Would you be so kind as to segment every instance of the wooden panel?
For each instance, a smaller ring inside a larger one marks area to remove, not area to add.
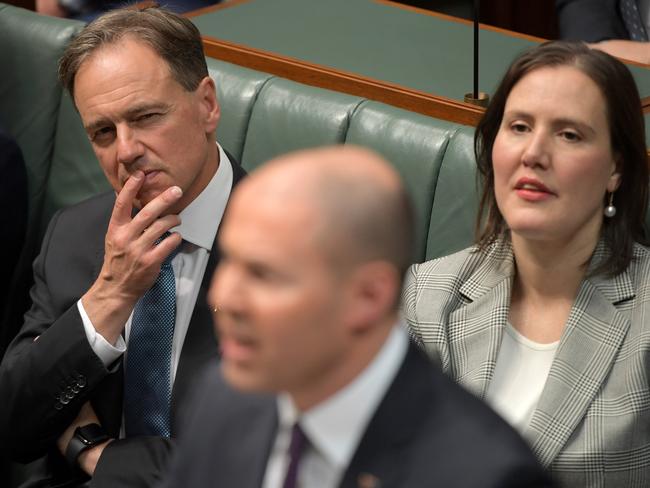
[[[209,37],[203,36],[204,48],[207,56],[278,76],[309,85],[363,97],[429,116],[467,125],[476,125],[483,112],[482,108],[462,102],[411,89],[401,86],[368,78],[291,58]]]

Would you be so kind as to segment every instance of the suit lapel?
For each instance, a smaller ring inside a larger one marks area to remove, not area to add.
[[[450,374],[453,379],[481,398],[485,397],[488,385],[493,375],[497,357],[508,318],[512,281],[514,273],[514,260],[509,244],[494,245],[487,253],[484,260],[458,290],[466,303],[450,314],[448,325],[448,337],[450,364]]]
[[[402,471],[408,466],[409,456],[408,445],[417,435],[426,417],[430,413],[434,399],[433,385],[428,374],[423,374],[423,370],[428,371],[431,366],[414,345],[410,344],[406,357],[392,384],[371,420],[349,465],[340,484],[341,488],[367,488],[389,486],[400,486],[405,476]]]
[[[183,418],[183,410],[187,405],[186,399],[193,389],[194,385],[200,378],[199,372],[211,361],[218,359],[218,348],[211,311],[207,304],[207,297],[213,274],[219,262],[218,232],[209,257],[183,344],[173,389],[172,400],[172,432],[176,432],[177,420]],[[233,190],[236,185],[246,174],[230,155],[228,155],[232,164],[233,174]]]
[[[550,465],[582,420],[608,375],[630,325],[629,319],[619,312],[615,305],[634,297],[635,293],[631,278],[627,271],[611,279],[600,276],[583,281],[565,328],[542,395],[525,434],[533,449],[544,466]]]

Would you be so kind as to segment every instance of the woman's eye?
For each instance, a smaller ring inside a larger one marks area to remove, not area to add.
[[[514,123],[512,124],[511,125],[511,130],[516,133],[523,133],[528,131],[528,127],[526,124],[520,123]]]
[[[561,134],[562,138],[570,142],[573,142],[581,140],[581,138],[579,134],[573,131],[562,131]]]

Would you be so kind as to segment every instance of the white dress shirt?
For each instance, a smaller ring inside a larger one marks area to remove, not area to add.
[[[282,486],[289,463],[288,452],[293,424],[298,421],[309,442],[309,446],[302,455],[298,473],[298,487],[334,488],[338,485],[347,468],[370,421],[402,364],[406,355],[408,346],[408,337],[403,325],[399,324],[395,326],[379,352],[363,372],[344,388],[325,401],[301,414],[288,394],[280,394],[277,399],[279,421],[278,432],[268,460],[262,488],[278,488]]]
[[[172,267],[174,271],[176,288],[176,317],[172,347],[171,382],[173,383],[180,358],[180,354],[209,257],[210,252],[232,188],[233,174],[231,163],[222,147],[218,144],[220,161],[217,171],[206,187],[185,209],[180,212],[181,224],[170,231],[179,232],[184,240],[180,251],[172,261]],[[110,344],[101,334],[97,333],[84,308],[81,299],[77,303],[90,346],[103,363],[107,367],[126,352],[133,312],[125,325],[124,339],[120,336],[115,345]]]

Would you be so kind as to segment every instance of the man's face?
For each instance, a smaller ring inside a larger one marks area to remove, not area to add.
[[[147,45],[127,36],[115,44],[103,47],[82,64],[75,78],[75,102],[92,145],[107,178],[114,189],[119,192],[128,178],[137,170],[144,171],[146,179],[137,197],[136,206],[143,206],[172,185],[180,186],[184,194],[178,205],[171,209],[171,213],[177,213],[196,197],[209,182],[218,164],[217,148],[210,136],[218,123],[219,111],[212,81],[206,77],[194,92],[187,92],[172,77],[167,63]]]
[[[333,373],[341,363],[349,343],[345,326],[346,278],[331,271],[332,264],[324,256],[316,237],[315,224],[321,220],[311,206],[258,198],[249,191],[246,198],[234,198],[219,237],[223,254],[210,291],[210,300],[219,310],[216,319],[222,355],[222,367],[227,380],[237,388],[250,391],[287,391],[295,397],[313,397],[325,389]]]

